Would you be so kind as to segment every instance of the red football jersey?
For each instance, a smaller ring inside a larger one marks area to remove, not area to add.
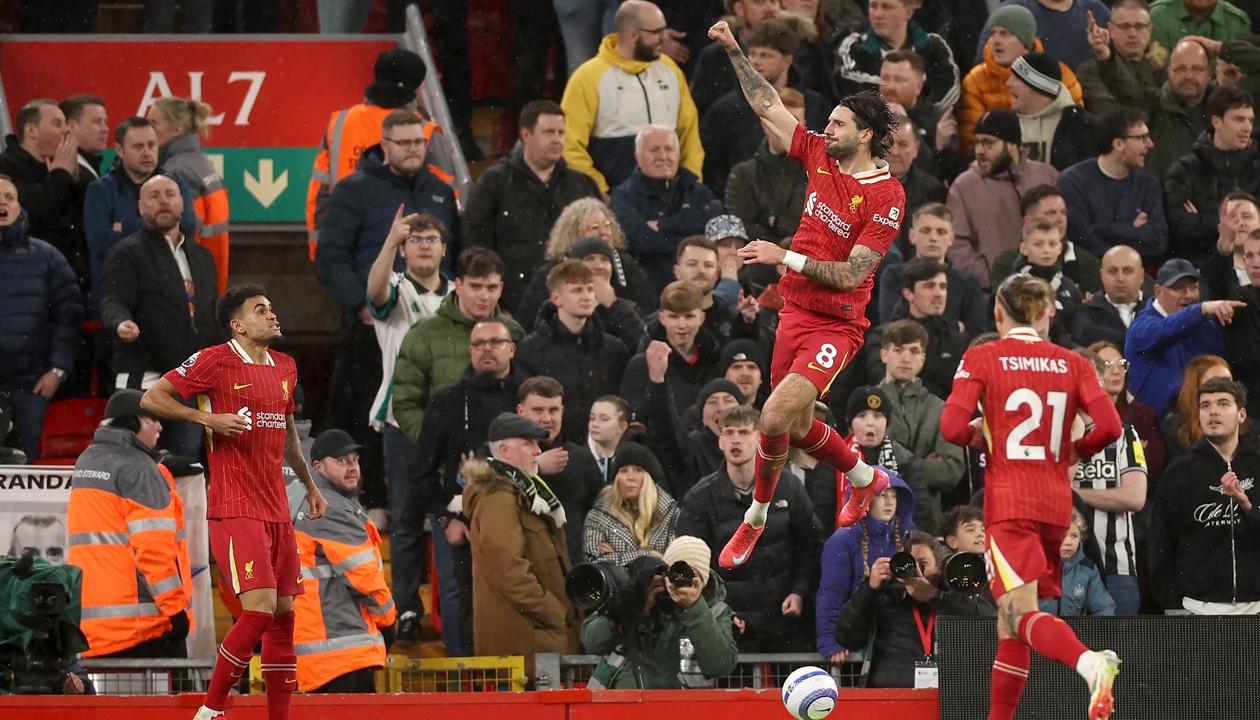
[[[215,434],[208,434],[209,483],[207,518],[247,517],[272,522],[290,522],[282,463],[287,432],[287,416],[296,411],[293,396],[297,381],[296,366],[293,358],[272,349],[263,364],[256,364],[233,339],[227,343],[210,347],[192,355],[180,366],[165,375],[183,398],[199,395],[199,407],[206,412],[238,414],[250,422],[250,427],[234,439]]]
[[[791,249],[807,257],[824,261],[846,261],[856,244],[867,246],[884,255],[897,236],[905,213],[905,195],[901,183],[891,176],[887,163],[878,159],[876,169],[852,175],[842,173],[836,160],[825,154],[825,137],[798,125],[793,136],[789,156],[801,163],[807,173],[806,199],[798,229],[792,240]],[[813,311],[850,320],[863,319],[873,288],[875,272],[871,272],[855,290],[846,292],[827,287],[789,269],[776,287],[786,300]]]
[[[974,408],[979,401],[988,447],[988,465],[985,472],[984,509],[987,523],[1017,519],[1029,520],[1067,527],[1072,507],[1070,476],[1071,427],[1078,410],[1104,394],[1093,365],[1080,355],[1042,339],[1029,327],[1013,329],[1005,338],[971,348],[964,355],[957,370],[948,403]]]

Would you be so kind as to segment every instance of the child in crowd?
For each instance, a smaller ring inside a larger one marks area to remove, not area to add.
[[[985,527],[982,508],[971,505],[959,505],[950,510],[942,517],[941,530],[945,543],[950,555],[961,552],[985,553]]]
[[[1079,511],[1073,509],[1071,523],[1060,547],[1062,567],[1061,594],[1059,598],[1042,598],[1039,602],[1040,610],[1063,616],[1092,615],[1115,615],[1116,602],[1108,592],[1099,572],[1094,563],[1086,558],[1081,548],[1081,541],[1087,530],[1086,520]]]

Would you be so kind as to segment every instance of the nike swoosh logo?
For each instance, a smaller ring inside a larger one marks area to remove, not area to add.
[[[816,174],[831,175],[832,173],[821,166],[816,168]]]
[[[807,366],[809,368],[820,372],[824,372],[823,368],[820,367],[811,361]]]
[[[736,566],[744,564],[750,555],[753,548],[750,548],[741,554],[733,556],[732,561]]]
[[[286,678],[285,680],[286,684],[292,685],[296,685],[297,683],[296,679],[290,678]]]
[[[252,386],[252,383],[248,384],[239,384],[233,383],[233,390],[238,390],[250,387]]]

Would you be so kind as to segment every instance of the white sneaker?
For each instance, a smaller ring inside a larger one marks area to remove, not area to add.
[[[1093,652],[1094,666],[1087,679],[1090,690],[1089,720],[1109,720],[1114,708],[1113,684],[1118,672],[1121,660],[1111,649],[1098,652]]]
[[[215,720],[224,716],[224,711],[216,711],[204,706],[201,706],[192,720]]]

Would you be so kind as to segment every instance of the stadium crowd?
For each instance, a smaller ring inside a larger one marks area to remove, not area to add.
[[[1042,607],[1057,614],[1260,614],[1260,447],[1245,421],[1260,395],[1260,161],[1254,119],[1260,83],[1260,43],[1246,11],[1217,0],[759,0],[554,2],[571,72],[559,98],[543,99],[540,83],[518,83],[519,143],[459,196],[447,160],[430,151],[439,128],[416,109],[425,65],[405,49],[382,53],[363,101],[331,116],[311,178],[307,216],[313,271],[343,312],[332,387],[331,411],[309,457],[331,508],[321,520],[301,516],[302,493],[290,494],[307,587],[297,604],[298,673],[301,690],[367,690],[388,646],[419,641],[424,573],[439,585],[442,638],[449,656],[608,651],[643,639],[576,610],[564,591],[565,572],[578,562],[608,561],[638,569],[651,554],[692,562],[705,590],[645,607],[673,628],[639,651],[656,686],[674,684],[682,637],[708,676],[730,672],[738,652],[811,652],[838,663],[852,650],[872,647],[872,686],[914,686],[914,665],[935,655],[913,626],[926,613],[993,614],[991,599],[961,596],[939,581],[948,554],[983,551],[984,452],[943,441],[938,422],[964,349],[994,338],[991,291],[1013,272],[1044,278],[1057,293],[1050,340],[1088,356],[1126,424],[1120,441],[1076,466],[1074,526],[1063,546],[1063,596]],[[50,400],[88,394],[94,377],[113,391],[105,425],[75,469],[67,556],[88,574],[82,607],[93,656],[174,654],[188,626],[187,558],[171,470],[152,470],[160,450],[194,461],[202,454],[203,429],[147,418],[135,393],[226,335],[214,307],[229,278],[229,198],[201,147],[210,109],[196,100],[164,98],[145,116],[112,123],[104,99],[86,94],[22,106],[0,159],[0,375],[19,448],[34,461]],[[717,569],[715,558],[748,509],[783,268],[741,264],[735,252],[752,239],[789,243],[802,214],[842,213],[805,196],[807,168],[769,146],[722,49],[703,39],[707,26],[727,16],[751,62],[803,125],[820,132],[838,98],[874,87],[893,105],[901,125],[886,161],[907,192],[898,239],[878,268],[865,343],[815,410],[893,479],[858,525],[836,529],[844,475],[794,449],[753,559],[735,570]],[[380,532],[357,499],[364,486],[387,487],[378,520]],[[42,550],[39,526],[15,528],[13,551]],[[919,573],[894,578],[889,559],[900,550],[914,555]],[[381,571],[381,534],[389,535],[390,582]],[[136,549],[134,560],[116,554],[119,535]]]

